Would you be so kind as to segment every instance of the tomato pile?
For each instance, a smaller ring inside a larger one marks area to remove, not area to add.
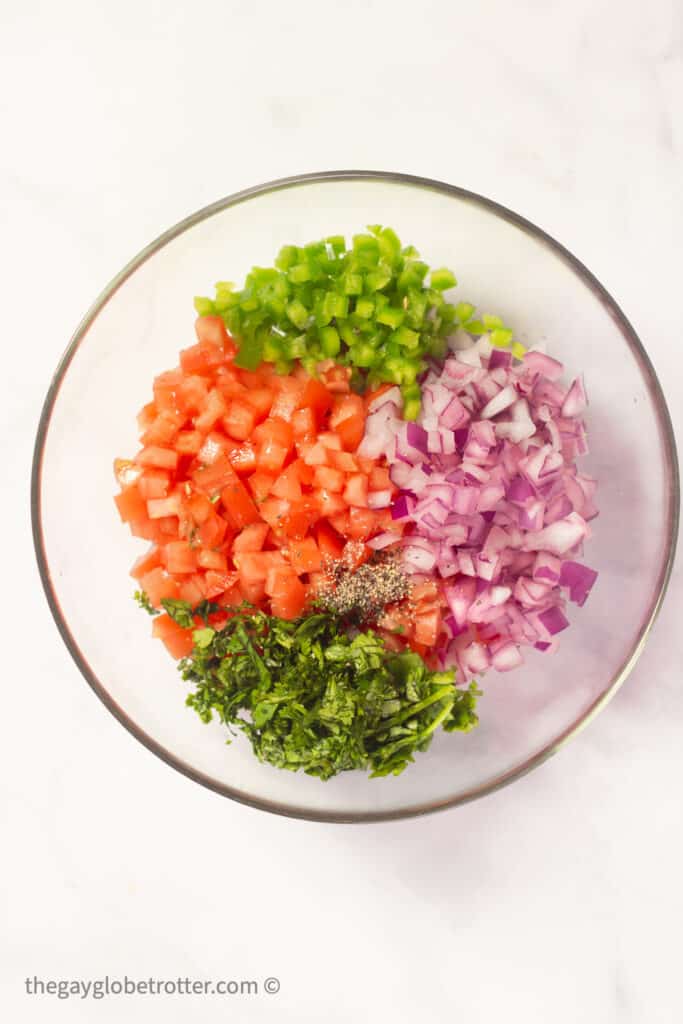
[[[228,609],[247,601],[283,619],[301,616],[323,580],[326,560],[340,561],[350,570],[366,561],[372,552],[365,542],[382,531],[394,531],[398,540],[404,527],[392,520],[389,506],[396,491],[384,462],[355,454],[364,434],[367,407],[378,392],[361,397],[350,390],[350,369],[330,362],[321,364],[316,379],[299,367],[283,377],[266,364],[251,372],[234,366],[236,347],[219,316],[202,316],[196,322],[197,343],[180,353],[180,366],[155,378],[153,399],[138,415],[142,447],[133,460],[117,459],[114,467],[121,490],[115,499],[120,516],[134,535],[152,542],[150,549],[136,561],[131,574],[157,610],[163,599],[180,599],[195,606],[206,599]],[[390,609],[384,625],[395,644],[425,649],[436,640],[440,615],[438,599],[428,584],[408,606]],[[174,657],[182,657],[192,650],[192,634],[163,613],[154,619],[154,634],[163,640]]]

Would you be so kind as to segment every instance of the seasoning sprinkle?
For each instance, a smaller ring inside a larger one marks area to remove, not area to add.
[[[331,563],[326,570],[328,579],[321,589],[319,602],[332,613],[342,616],[353,615],[362,620],[376,619],[386,606],[400,600],[409,594],[410,584],[395,554],[376,558],[351,571],[338,562]]]

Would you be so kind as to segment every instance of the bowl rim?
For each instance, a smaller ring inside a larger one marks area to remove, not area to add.
[[[86,681],[109,711],[134,737],[168,765],[199,784],[237,802],[286,817],[328,823],[373,823],[415,817],[465,804],[504,787],[544,763],[590,723],[620,688],[638,659],[663,602],[675,558],[679,524],[680,486],[675,435],[663,391],[645,347],[621,308],[591,271],[556,239],[529,220],[493,200],[475,192],[434,179],[397,172],[349,169],[304,173],[269,181],[231,194],[196,211],[169,228],[135,255],[98,295],[77,326],[55,370],[40,415],[34,447],[31,475],[31,516],[34,547],[44,592],[61,638]],[[658,416],[669,477],[669,497],[667,510],[668,548],[647,615],[631,647],[630,652],[601,695],[572,724],[523,763],[453,797],[412,805],[397,810],[357,812],[312,810],[255,797],[216,780],[183,761],[139,727],[116,702],[96,676],[70,630],[53,585],[42,528],[42,477],[43,457],[53,411],[61,385],[76,351],[101,310],[135,271],[162,248],[195,225],[229,208],[262,195],[310,184],[361,181],[406,185],[436,192],[477,205],[534,237],[567,263],[612,317],[639,363]]]

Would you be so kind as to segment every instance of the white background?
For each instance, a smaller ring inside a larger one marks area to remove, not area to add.
[[[0,244],[2,255],[2,573],[3,697],[0,715],[2,1002],[6,1020],[312,1022],[384,1021],[465,1024],[673,1023],[683,1019],[680,961],[682,836],[683,587],[679,568],[646,651],[625,687],[596,722],[545,767],[486,800],[427,819],[373,826],[326,826],[280,819],[232,804],[173,772],[133,740],[95,699],[61,645],[39,588],[29,535],[28,476],[34,430],[49,378],[75,324],[102,286],[144,244],[190,211],[241,187],[299,171],[352,167],[399,170],[440,178],[488,195],[536,221],[584,260],[622,305],[655,361],[681,439],[683,397],[681,242],[683,234],[683,9],[677,0],[456,0],[257,3],[120,0],[115,3],[0,1]],[[25,996],[25,976],[96,978],[110,976],[281,979],[281,993],[248,998],[132,997],[81,1003]]]

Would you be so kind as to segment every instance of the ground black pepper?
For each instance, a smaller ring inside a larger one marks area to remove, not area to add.
[[[347,569],[339,562],[332,562],[326,568],[327,581],[321,586],[318,599],[320,604],[331,612],[343,616],[352,615],[361,620],[375,620],[386,606],[398,601],[409,594],[410,584],[396,555],[378,556],[354,570]]]

